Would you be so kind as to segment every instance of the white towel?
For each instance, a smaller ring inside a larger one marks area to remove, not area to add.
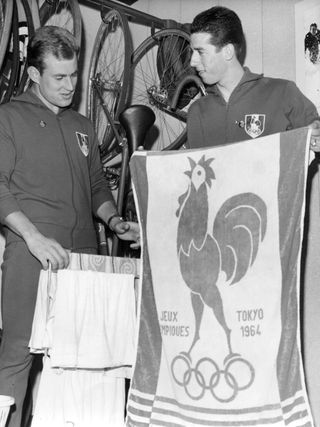
[[[52,345],[50,354],[52,366],[63,367],[94,368],[94,369],[127,365],[132,365],[134,360],[135,316],[134,275],[110,274],[101,272],[61,270],[57,274],[57,283],[52,338]]]
[[[52,323],[54,316],[54,304],[57,285],[57,274],[50,271],[41,270],[40,273],[38,286],[37,297],[33,320],[31,336],[29,342],[30,353],[47,353],[52,345]]]
[[[43,370],[36,403],[32,421],[32,427],[124,427],[124,421],[125,395],[124,378],[111,378],[105,375],[103,371],[92,371],[77,369],[68,369],[52,368],[50,362],[50,358],[45,357]]]
[[[32,333],[29,345],[31,352],[44,352],[48,349],[51,359],[52,366],[61,367],[103,369],[107,367],[127,366],[133,364],[135,354],[134,350],[135,330],[135,309],[134,276],[130,274],[113,274],[94,271],[60,270],[56,273],[52,273],[49,281],[47,272],[42,271],[40,275],[38,294]]]

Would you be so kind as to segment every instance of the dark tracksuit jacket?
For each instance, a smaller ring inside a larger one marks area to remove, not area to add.
[[[71,249],[92,246],[96,247],[96,237],[93,225],[92,213],[106,200],[112,200],[112,196],[106,185],[100,160],[98,144],[91,123],[88,119],[71,109],[66,109],[56,115],[41,102],[36,95],[29,91],[11,102],[0,107],[0,221],[12,212],[20,210],[30,219],[45,236],[54,237],[63,246]],[[8,241],[21,239],[12,232],[8,232]]]
[[[112,196],[106,185],[99,156],[99,147],[90,121],[71,109],[65,109],[56,115],[49,109],[32,92],[28,91],[11,102],[0,106],[0,220],[19,209],[34,223],[41,233],[47,237],[55,238],[62,246],[80,252],[96,252],[97,240],[92,216],[104,201],[112,200]],[[2,267],[2,307],[3,333],[0,351],[0,394],[12,395],[16,402],[16,409],[11,420],[12,427],[20,426],[21,411],[28,379],[32,359],[28,347],[37,293],[39,275],[41,264],[29,251],[23,240],[17,235],[5,227],[6,245]]]
[[[230,96],[229,101],[225,101],[215,85],[207,89],[208,95],[197,100],[189,107],[187,124],[188,148],[208,147],[241,141],[306,126],[315,120],[318,116],[316,109],[312,102],[306,98],[293,82],[281,79],[269,78],[262,75],[252,73],[245,67],[245,72],[241,80]]]

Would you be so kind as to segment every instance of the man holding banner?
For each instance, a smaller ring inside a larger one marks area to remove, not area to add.
[[[208,94],[193,103],[188,111],[188,142],[190,150],[167,152],[136,151],[132,157],[130,166],[142,237],[142,276],[137,354],[127,407],[127,423],[128,427],[171,426],[235,426],[314,427],[305,385],[300,346],[299,302],[300,268],[309,149],[320,152],[320,122],[316,109],[291,81],[261,77],[243,66],[245,40],[240,20],[233,11],[220,7],[214,7],[195,18],[191,26],[192,64],[207,87]]]

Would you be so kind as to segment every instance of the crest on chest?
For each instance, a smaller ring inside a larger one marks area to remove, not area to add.
[[[255,138],[260,136],[264,131],[265,127],[265,114],[248,114],[250,115],[245,115],[245,121],[244,128],[246,132],[251,138]]]
[[[89,153],[89,145],[88,136],[89,135],[78,132],[76,132],[76,133],[77,140],[79,147],[84,155],[85,156],[87,157]]]

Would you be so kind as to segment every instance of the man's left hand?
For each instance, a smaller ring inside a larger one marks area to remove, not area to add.
[[[138,223],[129,221],[122,221],[115,223],[112,228],[114,233],[116,233],[119,238],[126,241],[130,241],[134,242],[129,246],[133,249],[138,249],[140,246],[140,228]]]
[[[312,129],[310,141],[310,150],[314,151],[315,152],[320,152],[320,119],[318,119],[309,125],[310,130],[311,129]]]

